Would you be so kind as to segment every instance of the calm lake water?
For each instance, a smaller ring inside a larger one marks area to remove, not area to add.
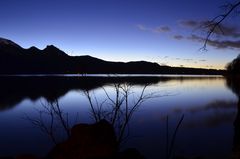
[[[68,118],[67,123],[69,127],[79,123],[95,123],[97,117],[111,120],[114,115],[114,102],[116,102],[116,92],[119,91],[119,100],[124,99],[120,109],[116,124],[114,125],[117,135],[123,134],[121,149],[131,148],[135,148],[148,159],[155,159],[166,158],[167,140],[168,135],[170,142],[178,123],[183,115],[185,115],[178,129],[172,150],[174,155],[178,156],[211,158],[219,158],[226,159],[238,154],[240,150],[240,136],[238,123],[238,106],[239,90],[236,81],[219,76],[160,76],[154,77],[150,76],[140,77],[107,77],[53,76],[49,77],[45,76],[34,77],[24,76],[18,77],[0,77],[0,156],[14,156],[20,154],[33,154],[39,156],[44,156],[54,145],[51,138],[39,127],[37,126],[36,121],[49,126],[51,117],[49,113],[52,107],[60,110],[64,119]],[[54,136],[58,143],[65,140],[66,133],[59,122],[56,121],[54,127]],[[119,130],[119,125],[126,123],[125,115],[132,110],[132,114],[127,122],[127,126],[123,131]],[[128,99],[127,112],[126,111],[125,95],[126,91]],[[139,101],[139,105],[134,105]]]

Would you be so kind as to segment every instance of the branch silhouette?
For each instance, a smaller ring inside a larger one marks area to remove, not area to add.
[[[141,89],[139,93],[134,92],[133,89],[133,85],[132,85],[128,83],[116,83],[112,85],[111,85],[114,91],[113,90],[114,93],[112,94],[104,88],[102,88],[103,92],[105,95],[105,100],[104,98],[100,105],[100,100],[96,98],[94,92],[89,92],[87,91],[83,94],[85,94],[89,102],[91,113],[93,115],[93,119],[97,122],[103,119],[107,120],[115,129],[117,136],[117,140],[119,145],[128,139],[129,133],[128,125],[133,115],[142,104],[144,102],[149,99],[159,97],[166,96],[167,94],[162,95],[160,96],[155,93],[146,93],[146,90],[149,85],[149,84],[144,85]]]
[[[240,8],[240,1],[235,2],[237,3],[229,3],[225,5],[221,6],[227,9],[227,11],[225,13],[218,15],[208,22],[209,23],[203,26],[204,28],[208,28],[207,36],[206,37],[202,48],[201,49],[203,50],[207,50],[207,43],[209,42],[211,35],[217,30],[215,29],[219,29],[224,35],[224,31],[221,27],[221,25],[226,18],[230,16],[230,14],[234,12],[239,6]]]

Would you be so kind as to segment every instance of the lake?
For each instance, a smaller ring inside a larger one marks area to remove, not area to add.
[[[192,158],[196,157],[225,159],[233,156],[237,156],[240,151],[240,118],[238,114],[239,88],[238,80],[229,78],[227,79],[221,76],[179,76],[157,75],[142,76],[137,75],[133,76],[85,76],[43,76],[0,76],[0,156],[13,156],[21,154],[33,154],[39,156],[43,156],[49,152],[54,145],[54,142],[63,142],[67,137],[67,133],[61,123],[56,118],[53,123],[53,136],[52,138],[44,131],[43,126],[50,127],[52,117],[50,112],[60,113],[68,128],[78,123],[94,123],[103,118],[111,122],[115,116],[114,128],[120,143],[120,149],[135,148],[148,159],[153,159],[166,158],[166,151],[171,149],[172,155]],[[116,101],[120,102],[118,111],[116,111]],[[60,117],[54,114],[53,118]],[[169,148],[173,139],[172,146],[173,147]],[[122,127],[125,123],[126,127]]]

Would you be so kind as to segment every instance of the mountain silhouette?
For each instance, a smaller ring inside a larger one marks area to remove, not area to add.
[[[33,46],[27,49],[22,48],[22,47],[8,39],[0,38],[0,74],[65,74],[105,74],[222,74],[225,72],[221,70],[207,69],[203,69],[187,68],[179,67],[161,66],[156,63],[144,61],[122,62],[113,62],[107,61],[86,55],[84,56],[70,56],[58,48],[52,45],[48,45],[45,49],[41,50]]]

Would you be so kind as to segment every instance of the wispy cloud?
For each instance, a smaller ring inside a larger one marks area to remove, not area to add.
[[[166,32],[170,32],[171,31],[170,27],[166,26],[161,26],[159,27],[153,28],[152,31],[158,33]]]
[[[181,35],[174,35],[173,38],[177,40],[182,40],[184,37]]]
[[[188,40],[190,40],[198,42],[204,42],[205,39],[204,38],[194,34],[190,35],[192,36],[187,37]]]
[[[178,22],[181,23],[179,24],[185,27],[188,27],[193,28],[199,26],[199,22],[194,20],[185,20]]]
[[[140,30],[144,31],[148,31],[150,29],[141,24],[137,24],[136,27]]]
[[[137,28],[142,31],[148,31],[154,33],[159,33],[170,32],[171,30],[171,28],[167,26],[158,26],[153,28],[151,27],[146,27],[145,25],[139,24],[135,26],[137,27]]]
[[[188,62],[193,61],[193,59],[184,59],[182,60]]]

